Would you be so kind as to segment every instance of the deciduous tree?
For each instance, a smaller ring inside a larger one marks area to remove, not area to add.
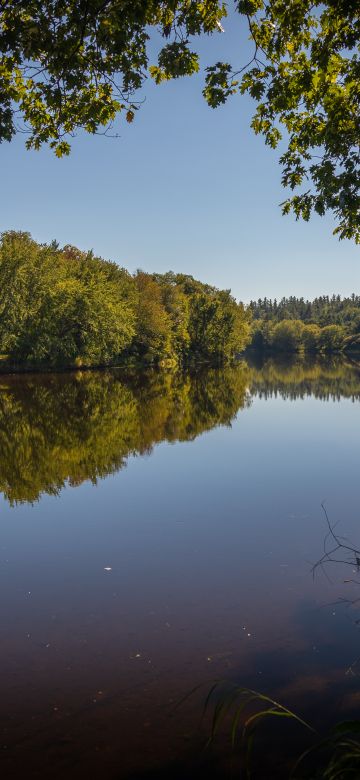
[[[47,142],[59,157],[70,152],[70,137],[80,128],[90,133],[104,132],[120,113],[131,123],[140,104],[139,90],[149,75],[158,82],[196,73],[200,67],[196,38],[223,30],[228,11],[239,13],[248,28],[253,47],[251,61],[206,63],[205,99],[212,108],[221,105],[234,93],[247,93],[258,103],[252,123],[253,131],[264,136],[266,144],[275,148],[283,140],[281,147],[282,183],[294,193],[282,203],[283,211],[308,220],[313,210],[322,216],[328,209],[335,214],[337,235],[360,242],[359,150],[360,134],[359,112],[360,94],[360,13],[358,0],[236,0],[226,3],[218,0],[83,0],[4,0],[0,5],[0,140],[10,140],[24,121],[29,131],[27,147],[36,148]],[[150,58],[148,43],[154,33],[161,36],[157,63]]]

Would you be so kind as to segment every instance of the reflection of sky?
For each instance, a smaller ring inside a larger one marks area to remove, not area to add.
[[[347,593],[341,572],[333,569],[331,584],[320,574],[313,583],[310,565],[321,556],[325,527],[320,504],[325,499],[331,520],[341,520],[339,531],[358,541],[360,439],[358,433],[359,405],[348,400],[326,403],[310,398],[293,402],[273,398],[266,401],[254,398],[251,407],[240,412],[232,428],[217,428],[191,442],[157,446],[150,457],[130,459],[126,469],[98,484],[63,490],[59,498],[43,497],[38,504],[11,509],[1,501],[2,528],[0,586],[6,596],[1,607],[3,717],[13,714],[10,731],[14,741],[19,736],[23,714],[35,713],[40,722],[58,701],[75,714],[99,689],[108,691],[130,685],[129,718],[134,717],[144,686],[151,683],[160,702],[214,676],[225,674],[261,689],[282,691],[288,704],[297,700],[303,708],[336,699],[341,710],[357,703],[358,680],[344,673],[358,654],[359,636],[353,622],[354,611],[322,606]],[[114,705],[124,716],[118,696]],[[29,692],[25,702],[22,693],[25,683]]]

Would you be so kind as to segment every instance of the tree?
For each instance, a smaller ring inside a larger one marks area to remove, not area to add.
[[[9,231],[3,234],[0,244],[0,350],[16,362],[45,363],[49,365],[83,363],[90,365],[111,362],[131,343],[135,332],[135,312],[136,290],[133,280],[127,272],[116,265],[71,247],[59,251],[51,245],[38,245],[28,234]]]
[[[0,238],[0,353],[3,359],[20,364],[40,364],[69,366],[111,364],[134,359],[157,363],[169,359],[175,364],[183,364],[201,358],[225,362],[246,346],[250,338],[250,313],[226,291],[203,284],[189,276],[173,274],[147,274],[139,270],[134,277],[114,263],[68,245],[61,249],[56,243],[37,244],[28,233],[8,231]]]
[[[272,335],[272,345],[274,349],[289,352],[295,352],[302,348],[302,336],[304,327],[301,321],[297,320],[283,320],[274,327]]]
[[[81,127],[91,134],[107,126],[119,112],[124,113],[127,121],[132,122],[139,103],[133,98],[150,71],[156,80],[190,74],[198,70],[198,56],[188,48],[190,36],[213,32],[226,10],[217,0],[194,2],[187,0],[46,0],[19,0],[15,3],[4,1],[0,7],[0,138],[10,140],[15,133],[19,116],[29,125],[30,133],[27,143],[28,148],[38,148],[44,143],[49,143],[59,157],[70,150],[68,138]],[[150,69],[147,50],[150,33],[157,29],[166,41],[159,54],[158,68]]]
[[[162,303],[170,318],[171,328],[170,340],[172,353],[182,360],[186,359],[190,346],[189,323],[189,298],[184,292],[179,284],[177,284],[177,276],[172,272],[168,272],[164,274],[153,274],[152,279],[160,286]]]
[[[264,322],[275,322],[285,319],[298,319],[307,324],[316,324],[322,327],[333,324],[342,325],[349,334],[360,332],[360,296],[354,294],[343,298],[339,295],[333,295],[329,300],[329,296],[321,296],[312,301],[305,301],[292,296],[282,299],[275,307],[271,300],[269,301],[259,299],[257,302],[251,301],[249,305],[254,321],[254,328]]]
[[[327,209],[333,212],[337,221],[335,232],[342,238],[353,238],[360,243],[360,156],[359,152],[360,132],[359,115],[360,93],[360,63],[359,52],[360,30],[360,10],[357,0],[242,0],[237,4],[239,12],[246,15],[254,45],[254,55],[250,64],[236,73],[230,64],[218,63],[208,69],[205,95],[210,105],[216,106],[226,101],[229,95],[237,91],[248,93],[259,103],[252,121],[254,131],[263,135],[267,144],[275,148],[281,140],[284,128],[287,146],[279,159],[283,167],[282,184],[292,190],[304,189],[289,198],[282,204],[284,213],[294,212],[297,218],[309,219],[312,210],[323,216]]]
[[[136,351],[140,357],[152,361],[163,357],[167,358],[171,357],[171,321],[162,299],[162,290],[158,283],[153,279],[151,275],[142,271],[138,271],[135,278],[138,291],[138,302],[136,331],[134,345]]]
[[[321,328],[317,325],[307,324],[303,326],[302,337],[302,341],[305,351],[310,352],[315,352],[319,349],[321,334]]]
[[[330,325],[321,329],[319,341],[320,349],[325,352],[336,352],[341,351],[344,345],[344,329],[340,326],[334,325]]]
[[[204,358],[208,360],[219,360],[230,359],[243,350],[249,341],[250,333],[250,318],[241,304],[237,304],[228,291],[221,291],[209,288],[211,292],[207,291],[205,285],[203,290],[199,289],[190,296],[190,315],[189,322],[190,350],[195,356]]]
[[[253,320],[251,331],[251,345],[254,349],[262,351],[269,349],[271,347],[272,333],[272,323],[266,320],[258,318]]]
[[[19,0],[15,3],[4,1],[0,7],[0,140],[11,140],[22,119],[29,129],[28,148],[37,148],[48,142],[58,156],[70,153],[69,139],[80,127],[89,133],[104,132],[120,112],[131,123],[140,104],[136,94],[149,75],[157,82],[196,73],[200,67],[199,57],[194,48],[194,38],[223,30],[221,22],[227,14],[227,5],[219,0],[86,0]],[[209,105],[215,108],[237,92],[250,94],[258,104],[252,123],[253,130],[264,135],[266,144],[276,148],[285,129],[286,144],[280,158],[283,169],[282,184],[296,193],[282,203],[283,213],[293,212],[307,221],[313,210],[322,216],[328,209],[334,213],[337,224],[334,232],[341,238],[353,238],[360,243],[360,165],[359,142],[360,64],[359,53],[360,13],[358,0],[236,0],[230,6],[245,19],[254,47],[253,56],[248,64],[219,62],[207,65],[204,95]],[[156,65],[149,61],[148,43],[155,30],[162,40]]]

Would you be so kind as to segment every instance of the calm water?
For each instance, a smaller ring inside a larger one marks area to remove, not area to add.
[[[187,375],[149,373],[141,377],[126,377],[123,372],[0,377],[0,525],[1,649],[0,745],[3,777],[99,778],[172,777],[198,776],[193,759],[205,737],[199,726],[202,701],[212,680],[223,677],[271,694],[316,724],[360,715],[360,636],[357,622],[360,611],[335,602],[360,595],[360,586],[342,581],[358,574],[335,563],[312,579],[311,565],[321,557],[326,528],[320,502],[324,501],[338,531],[360,545],[360,364],[347,362],[277,364],[269,361]],[[174,705],[200,682],[206,687],[174,711]]]

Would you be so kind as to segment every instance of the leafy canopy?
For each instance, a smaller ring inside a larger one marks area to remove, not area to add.
[[[72,365],[77,362],[91,365],[109,362],[131,344],[135,332],[136,318],[135,314],[136,294],[130,274],[115,264],[68,246],[61,251],[54,245],[39,245],[26,233],[10,231],[2,235],[0,243],[0,353],[9,355],[16,362],[45,363],[49,365]]]
[[[252,329],[252,346],[262,350],[294,352],[298,351],[313,352],[359,352],[360,336],[360,296],[353,294],[342,299],[340,295],[322,296],[311,301],[293,296],[278,301],[265,298],[250,302],[249,308],[253,316]]]
[[[230,360],[249,343],[251,314],[227,292],[202,283],[187,275],[137,273],[134,277],[118,265],[68,245],[61,250],[55,241],[50,244],[37,244],[28,233],[9,231],[0,236],[0,356],[11,363],[54,366],[95,365],[123,362],[157,363],[170,360],[174,365],[200,361],[219,362]]]
[[[131,123],[139,106],[135,96],[149,75],[157,82],[196,73],[200,67],[198,54],[194,49],[194,38],[223,30],[221,22],[231,9],[240,14],[248,26],[254,49],[252,60],[246,64],[221,62],[207,65],[204,95],[209,105],[216,108],[234,93],[248,93],[258,104],[251,124],[255,132],[264,135],[266,144],[276,148],[284,133],[281,155],[283,185],[294,192],[282,205],[283,211],[308,220],[313,210],[322,216],[328,210],[333,211],[337,224],[334,232],[341,238],[353,238],[360,243],[359,213],[360,69],[359,54],[360,8],[358,0],[237,0],[227,3],[216,0],[59,0],[4,0],[0,6],[0,140],[10,140],[23,121],[29,130],[27,148],[37,148],[47,142],[59,157],[70,152],[69,139],[80,127],[90,133],[106,132],[120,112]],[[148,43],[154,32],[161,37],[157,64],[149,62]]]

